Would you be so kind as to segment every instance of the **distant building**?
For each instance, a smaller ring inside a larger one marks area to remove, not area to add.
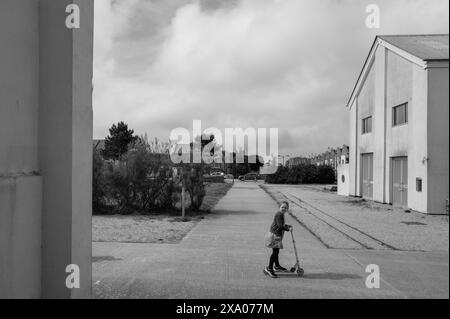
[[[440,35],[378,36],[375,40],[351,95],[347,106],[350,118],[350,195],[359,196],[376,201],[431,214],[448,214],[447,205],[449,194],[449,35]]]
[[[94,139],[93,142],[93,150],[96,151],[96,150],[100,151],[105,149],[105,140],[103,139]]]
[[[349,146],[344,145],[341,147],[335,148],[330,148],[325,152],[319,155],[315,156],[310,159],[310,162],[315,165],[320,166],[327,165],[333,167],[336,173],[340,164],[349,164]]]
[[[286,162],[286,166],[290,168],[301,165],[306,165],[311,163],[311,159],[303,157],[295,157],[291,158]]]

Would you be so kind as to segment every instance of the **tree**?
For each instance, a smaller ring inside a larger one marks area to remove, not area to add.
[[[255,155],[244,155],[244,163],[236,163],[238,156],[239,155],[233,154],[234,164],[235,162],[236,168],[236,172],[237,176],[234,177],[236,177],[248,174],[249,173],[259,172],[260,168],[264,165],[264,161],[261,156]]]
[[[316,165],[308,164],[302,164],[292,167],[280,166],[275,174],[268,175],[266,182],[273,184],[331,184],[335,182],[335,175],[333,167],[329,166],[321,166],[317,167]]]
[[[117,125],[113,124],[109,131],[110,135],[105,139],[105,147],[103,151],[102,150],[102,155],[107,159],[119,160],[128,150],[129,144],[135,142],[138,137],[134,135],[134,130],[128,129],[128,125],[123,122],[119,122]]]
[[[317,176],[318,174],[317,179],[318,183],[323,184],[332,184],[336,182],[336,175],[333,167],[328,165],[324,165],[326,166],[320,166],[318,169]]]
[[[104,166],[104,161],[99,151],[94,149],[93,156],[93,170],[92,201],[93,211],[97,213],[103,209],[103,200],[106,194],[105,189]]]

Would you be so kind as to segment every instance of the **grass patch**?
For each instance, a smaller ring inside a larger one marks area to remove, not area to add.
[[[156,215],[143,215],[139,214],[125,215],[111,215],[93,216],[92,221],[92,236],[94,242],[117,242],[140,243],[150,243],[173,244],[179,243],[194,227],[194,226],[204,218],[203,214],[210,212],[219,201],[228,191],[232,186],[232,184],[224,183],[211,183],[206,185],[206,194],[200,212],[188,212],[186,217],[181,217],[179,211],[173,211]]]
[[[220,200],[221,199],[226,195],[228,191],[232,188],[233,184],[229,183],[208,183],[205,187],[206,194],[201,207],[200,209],[202,212],[206,212],[209,213]]]
[[[172,244],[180,242],[184,237],[202,218],[198,217],[180,218],[179,219],[169,215],[152,216],[134,215],[125,216],[121,215],[113,215],[111,216],[93,216],[92,225],[93,223],[93,241],[100,242],[118,242],[141,243],[161,243]]]

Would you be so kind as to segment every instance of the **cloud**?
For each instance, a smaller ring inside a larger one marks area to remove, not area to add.
[[[293,155],[305,155],[348,142],[348,117],[345,104],[376,34],[425,33],[448,33],[448,0],[398,0],[370,1],[328,0],[318,1],[280,0],[193,1],[185,0],[104,0],[96,2],[94,130],[95,137],[104,137],[113,122],[124,120],[138,132],[168,140],[171,129],[181,126],[190,128],[194,119],[202,120],[204,127],[257,127],[279,127],[281,151]],[[372,30],[365,28],[366,6],[370,3],[376,3],[381,7],[382,29]]]

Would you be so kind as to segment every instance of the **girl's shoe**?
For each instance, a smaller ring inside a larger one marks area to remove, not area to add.
[[[279,277],[275,274],[273,269],[269,269],[268,267],[265,267],[263,272],[265,272],[263,273],[271,277],[271,278],[275,278]]]
[[[285,272],[289,271],[287,269],[281,266],[275,266],[274,269],[276,271]]]

